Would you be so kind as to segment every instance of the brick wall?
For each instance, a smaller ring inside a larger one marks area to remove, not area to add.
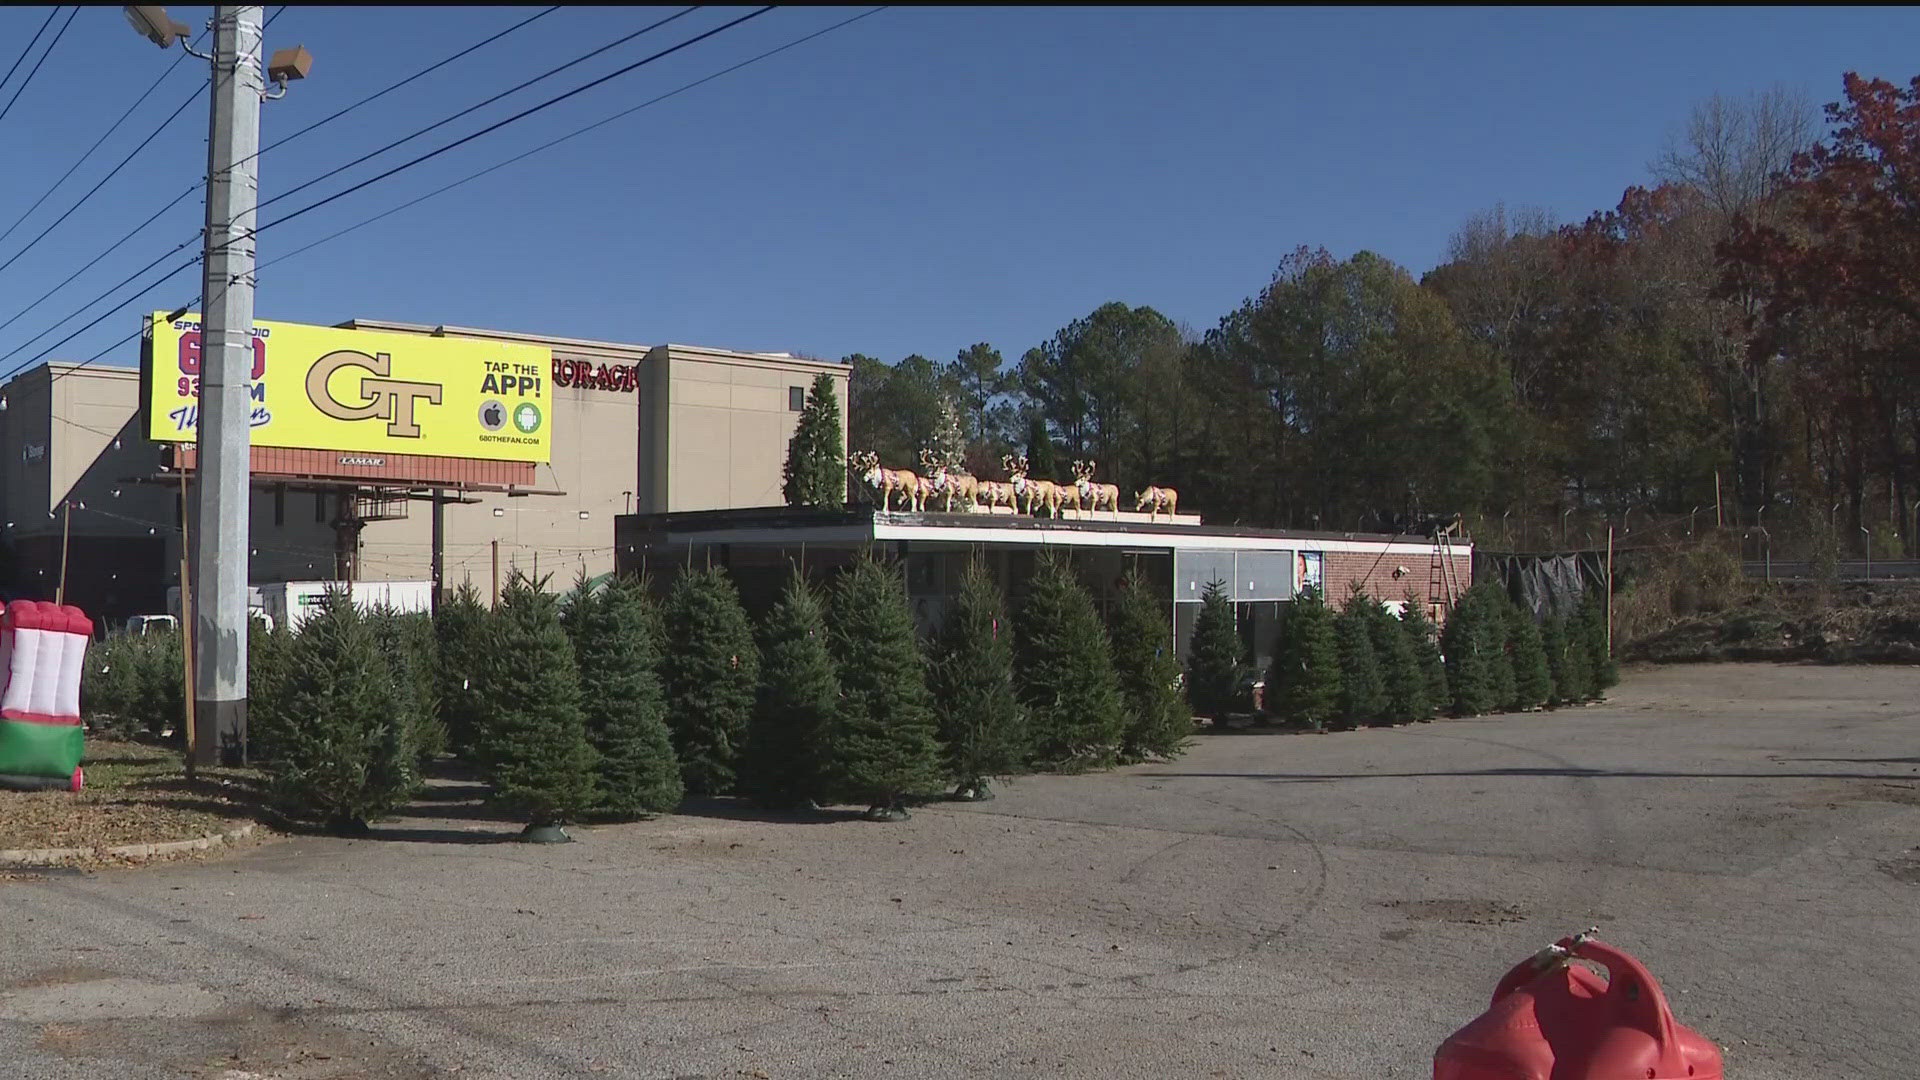
[[[1368,594],[1382,601],[1400,601],[1410,592],[1417,600],[1424,601],[1428,598],[1432,549],[1402,546],[1390,549],[1383,557],[1379,553],[1330,551],[1322,553],[1322,572],[1324,596],[1333,606],[1343,605],[1354,583],[1358,583]],[[1471,556],[1457,551],[1451,556],[1457,581],[1462,589],[1470,582]],[[1444,622],[1444,612],[1435,613],[1435,618]]]

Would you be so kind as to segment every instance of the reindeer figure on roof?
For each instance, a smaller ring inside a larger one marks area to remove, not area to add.
[[[970,507],[976,504],[980,481],[956,466],[940,458],[931,451],[922,449],[920,457],[923,468],[933,479],[933,490],[936,496],[944,497],[944,511],[952,513],[956,495],[962,500],[963,506]]]
[[[1119,489],[1116,485],[1094,483],[1092,477],[1097,467],[1096,460],[1074,461],[1075,487],[1082,503],[1089,512],[1105,509],[1111,512],[1118,512]]]
[[[1151,522],[1162,511],[1170,517],[1176,515],[1178,500],[1178,490],[1168,487],[1150,486],[1136,495],[1136,511],[1148,510]]]
[[[849,465],[869,488],[881,495],[883,511],[891,511],[891,499],[895,492],[899,492],[913,511],[920,511],[922,504],[922,480],[911,471],[885,469],[880,465],[878,455],[870,450],[849,455]]]
[[[1036,515],[1041,507],[1045,507],[1051,516],[1058,516],[1060,487],[1050,480],[1042,479],[1038,480],[1028,479],[1029,463],[1026,455],[1010,455],[1005,461],[1016,497],[1016,509],[1021,509],[1029,515]]]

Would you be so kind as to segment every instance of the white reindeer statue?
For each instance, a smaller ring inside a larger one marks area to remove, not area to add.
[[[923,503],[922,490],[923,480],[910,471],[885,469],[880,465],[878,455],[870,450],[850,455],[849,461],[864,483],[882,496],[882,511],[891,511],[891,498],[895,492],[900,492],[910,508],[918,513]]]
[[[1087,510],[1091,512],[1103,509],[1118,513],[1119,490],[1116,485],[1094,483],[1092,477],[1097,467],[1097,461],[1089,459],[1084,462],[1074,462],[1076,487]]]
[[[1170,517],[1176,515],[1178,500],[1178,490],[1168,487],[1150,486],[1136,495],[1136,510],[1148,510],[1151,522],[1163,511]]]
[[[950,467],[946,461],[940,459],[929,450],[921,450],[921,464],[933,478],[933,489],[936,494],[944,497],[944,510],[949,513],[953,512],[954,501],[957,495],[965,506],[970,507],[976,504],[980,482],[966,472]]]
[[[1016,508],[1035,516],[1041,507],[1045,507],[1051,516],[1058,516],[1060,487],[1048,479],[1032,480],[1028,478],[1029,462],[1024,454],[1004,458],[1017,501]]]

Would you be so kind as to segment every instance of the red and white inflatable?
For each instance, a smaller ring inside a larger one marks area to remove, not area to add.
[[[16,787],[62,786],[62,780],[77,792],[83,783],[80,762],[83,750],[83,730],[80,712],[80,681],[93,624],[80,608],[39,601],[18,601],[6,606],[0,617],[0,785]]]

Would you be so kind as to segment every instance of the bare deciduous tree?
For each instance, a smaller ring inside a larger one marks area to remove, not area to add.
[[[1662,181],[1687,185],[1699,191],[1716,211],[1727,216],[1753,210],[1771,190],[1776,175],[1786,168],[1793,154],[1809,147],[1816,137],[1818,112],[1804,93],[1781,84],[1739,99],[1716,94],[1695,106],[1682,131],[1670,136],[1664,149],[1648,167]]]

